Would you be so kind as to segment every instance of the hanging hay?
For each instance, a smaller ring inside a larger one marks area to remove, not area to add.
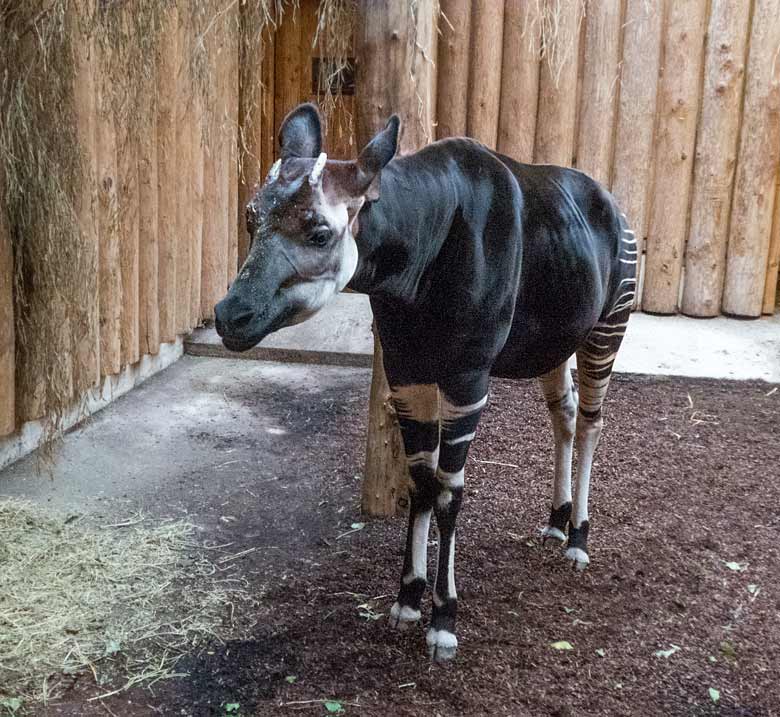
[[[178,676],[176,666],[180,658],[210,640],[230,635],[234,613],[249,614],[253,603],[240,580],[226,576],[193,544],[194,525],[179,520],[156,525],[139,518],[108,526],[95,526],[76,516],[54,515],[23,501],[0,499],[0,705],[42,703],[56,699],[82,675],[91,675],[101,690],[96,697]]]

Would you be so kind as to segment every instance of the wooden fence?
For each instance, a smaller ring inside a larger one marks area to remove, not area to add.
[[[421,72],[435,72],[418,103],[427,118],[435,103],[437,136],[466,134],[525,162],[549,162],[580,167],[612,189],[644,244],[640,300],[643,310],[705,317],[723,313],[753,317],[775,311],[780,254],[780,0],[532,0],[442,0],[437,52],[421,54]],[[265,31],[262,54],[242,46],[238,3],[226,2],[208,36],[210,93],[194,92],[193,46],[202,39],[172,5],[163,27],[146,120],[133,128],[118,120],[107,103],[106,47],[81,46],[73,88],[81,142],[89,176],[77,205],[82,237],[98,258],[92,323],[85,345],[63,364],[98,384],[209,318],[248,250],[242,210],[254,185],[275,158],[275,132],[284,113],[299,101],[317,98],[312,86],[317,0],[301,0],[295,13],[287,12],[275,31]],[[15,392],[14,337],[11,236],[0,214],[0,436],[46,413],[36,393]],[[342,106],[355,127],[372,121],[359,85]],[[337,139],[335,155],[356,152],[351,136]]]
[[[577,166],[611,188],[643,243],[639,305],[648,312],[708,317],[722,312],[747,318],[775,312],[780,252],[780,96],[780,0],[532,0],[441,0],[437,116],[439,137],[466,134],[522,161]]]

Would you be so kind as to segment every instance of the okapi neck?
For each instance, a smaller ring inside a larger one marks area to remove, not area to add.
[[[357,269],[348,287],[358,292],[411,304],[417,299],[421,283],[426,271],[436,258],[448,234],[458,207],[458,200],[452,184],[443,172],[431,167],[421,166],[415,155],[395,159],[382,171],[380,195],[379,199],[365,204],[358,215],[356,239],[359,257]]]

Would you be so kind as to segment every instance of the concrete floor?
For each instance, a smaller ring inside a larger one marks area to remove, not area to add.
[[[680,316],[652,316],[639,312],[632,315],[625,340],[616,361],[616,372],[658,375],[780,381],[780,315],[749,321],[725,318],[696,319]],[[198,330],[185,341],[185,351],[191,355],[233,357],[357,366],[370,366],[373,351],[372,318],[368,297],[359,294],[345,293],[307,322],[280,331],[266,338],[260,346],[242,354],[233,354],[225,349],[213,328]]]

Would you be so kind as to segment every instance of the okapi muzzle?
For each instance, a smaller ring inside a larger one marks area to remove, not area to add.
[[[330,161],[321,149],[321,127],[316,107],[303,104],[287,116],[280,130],[281,157],[272,167],[264,183],[247,207],[247,227],[252,243],[248,256],[226,296],[215,308],[215,326],[226,347],[234,351],[247,350],[278,329],[306,320],[333,299],[350,281],[358,265],[358,251],[353,232],[357,215],[366,199],[378,197],[378,174],[395,153],[398,128],[398,118],[391,119],[386,129],[369,143],[356,162]]]

